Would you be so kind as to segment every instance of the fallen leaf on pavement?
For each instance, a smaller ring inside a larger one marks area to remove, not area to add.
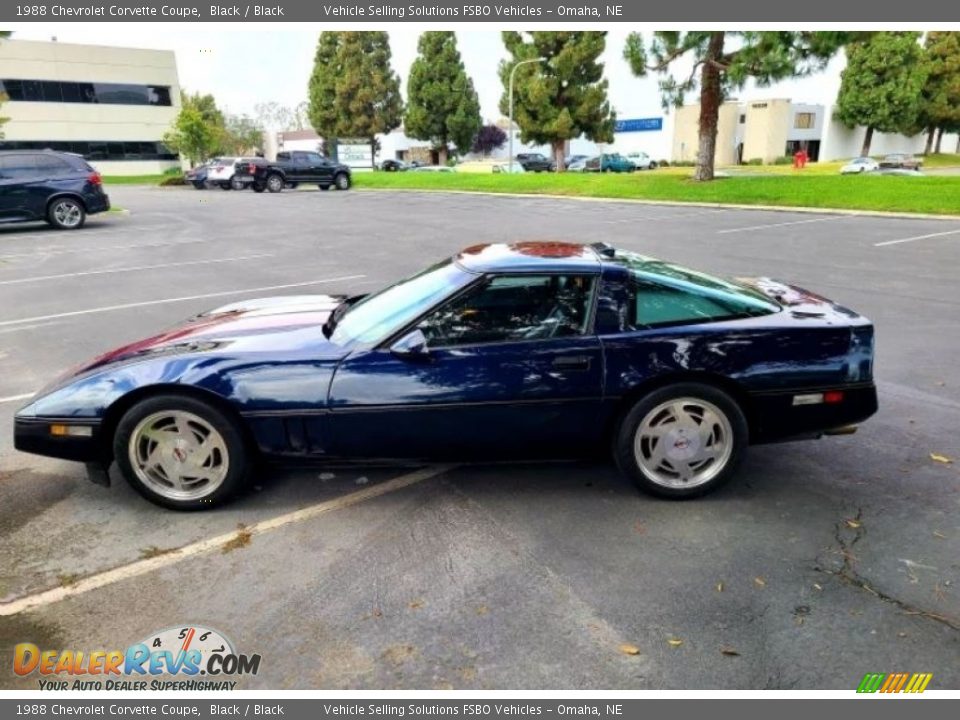
[[[762,587],[766,586],[766,582],[764,578],[758,576],[754,578],[754,582],[757,586]]]
[[[716,588],[717,592],[723,592],[724,590],[724,584],[722,581],[717,583]]]
[[[422,599],[418,599],[411,601],[407,606],[411,609],[418,609],[424,606],[424,602]]]
[[[938,531],[933,531],[933,536],[934,536],[941,539],[946,539],[946,536]]]
[[[625,643],[620,646],[620,651],[625,654],[630,655],[637,655],[640,653],[640,649],[636,646],[632,644]]]
[[[930,453],[930,458],[935,462],[946,464],[952,464],[953,462],[952,458],[940,454],[934,453]]]
[[[821,591],[823,590],[822,586],[820,584],[816,583],[814,583],[813,586],[816,590]]]
[[[858,520],[854,519],[846,519],[845,522],[848,527],[853,529],[857,529],[861,527],[862,523]]]
[[[676,638],[671,638],[667,640],[669,645],[675,648],[679,647],[683,644],[683,640]]]
[[[720,647],[720,653],[726,656],[737,657],[741,655],[736,649],[726,646]]]

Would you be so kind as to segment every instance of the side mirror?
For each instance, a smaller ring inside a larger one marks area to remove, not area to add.
[[[400,358],[409,360],[418,359],[426,359],[429,355],[426,338],[420,329],[415,329],[398,340],[390,347],[391,353]]]

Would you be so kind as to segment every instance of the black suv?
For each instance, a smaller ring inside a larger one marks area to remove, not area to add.
[[[540,153],[521,153],[516,155],[516,161],[523,167],[526,172],[548,172],[554,169],[550,160]]]
[[[77,229],[83,225],[87,215],[110,210],[109,198],[103,189],[101,176],[79,155],[50,151],[13,150],[0,152],[0,223],[26,222],[42,220],[59,229]]]

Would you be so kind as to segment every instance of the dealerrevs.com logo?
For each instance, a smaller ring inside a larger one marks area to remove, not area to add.
[[[168,627],[125,649],[103,650],[42,649],[35,644],[27,642],[17,644],[14,649],[13,672],[19,676],[37,675],[40,690],[209,690],[233,690],[237,684],[235,677],[258,674],[261,658],[259,654],[248,655],[237,653],[231,641],[218,631],[200,626]]]

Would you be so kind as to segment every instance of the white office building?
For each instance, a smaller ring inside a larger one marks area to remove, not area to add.
[[[0,149],[44,148],[81,154],[103,174],[116,175],[157,174],[180,165],[177,156],[160,142],[179,112],[180,92],[175,56],[172,51],[136,49],[10,39],[0,42],[0,90],[6,95],[0,114],[10,120],[0,127],[4,136],[0,141]]]

